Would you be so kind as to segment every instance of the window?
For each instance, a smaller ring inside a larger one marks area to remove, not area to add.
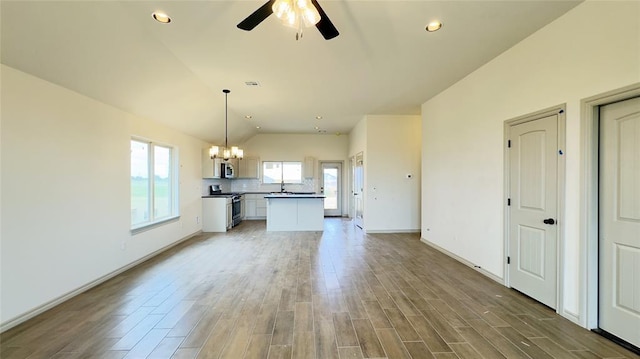
[[[265,161],[263,163],[263,183],[268,184],[278,184],[284,181],[284,183],[298,184],[302,183],[302,163],[300,162]]]
[[[177,217],[178,213],[177,198],[177,174],[174,157],[175,150],[171,147],[142,140],[131,139],[131,229],[137,229]]]

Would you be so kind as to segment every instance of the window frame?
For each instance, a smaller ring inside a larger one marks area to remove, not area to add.
[[[298,164],[300,167],[300,178],[299,182],[283,182],[286,184],[304,184],[303,165],[303,161],[262,161],[261,176],[261,180],[262,184],[281,184],[284,179],[284,164],[291,163]],[[282,182],[265,182],[265,173],[268,171],[265,171],[265,163],[279,163],[281,168],[280,178]]]
[[[166,223],[175,221],[180,218],[179,208],[179,169],[178,162],[179,154],[178,147],[173,145],[156,141],[141,137],[133,136],[129,140],[130,148],[133,142],[143,143],[147,145],[147,153],[148,193],[147,208],[149,215],[148,220],[143,222],[134,224],[130,215],[130,228],[131,234],[136,234],[153,228]],[[169,188],[170,192],[169,197],[170,202],[169,207],[170,212],[169,215],[157,218],[155,216],[155,152],[156,147],[164,148],[169,150],[169,166],[168,170]],[[129,199],[131,202],[132,194],[131,174],[132,160],[130,152],[129,165],[130,165],[129,182]],[[130,202],[130,212],[133,209]]]

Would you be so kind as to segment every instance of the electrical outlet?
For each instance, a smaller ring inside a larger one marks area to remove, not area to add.
[[[196,216],[196,224],[199,224],[200,222],[199,216]]]

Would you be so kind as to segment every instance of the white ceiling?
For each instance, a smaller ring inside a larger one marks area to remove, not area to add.
[[[249,33],[235,26],[265,1],[1,1],[1,61],[5,64],[137,115],[164,123],[179,130],[210,142],[218,143],[224,140],[224,88],[229,88],[229,142],[242,142],[256,133],[316,133],[315,126],[330,133],[348,133],[363,116],[369,114],[419,114],[421,104],[575,6],[580,1],[341,1],[319,0],[321,5],[341,34],[335,39],[325,41],[315,28],[305,29],[303,40],[295,41],[295,30],[282,26],[273,14]],[[161,9],[172,17],[171,24],[160,24],[152,19],[151,12]],[[427,33],[423,27],[434,18],[445,23],[439,32]],[[244,81],[258,81],[259,87],[247,87]]]

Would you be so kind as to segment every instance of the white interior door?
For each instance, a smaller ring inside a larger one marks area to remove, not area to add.
[[[325,195],[324,204],[324,216],[342,216],[342,198],[341,194],[342,172],[342,163],[336,162],[321,162],[321,193]]]
[[[364,204],[364,198],[363,194],[364,190],[364,176],[363,157],[363,153],[358,153],[355,159],[354,182],[354,192],[353,194],[354,198],[355,212],[354,224],[362,229],[364,225],[363,223],[364,209],[363,202]]]
[[[600,167],[599,179],[600,183],[599,254],[599,327],[604,330],[640,348],[640,97],[600,107]]]
[[[558,114],[511,126],[509,130],[510,147],[509,152],[509,195],[510,199],[509,214],[509,277],[510,286],[520,291],[552,308],[556,308],[557,268],[557,229],[558,133]]]

